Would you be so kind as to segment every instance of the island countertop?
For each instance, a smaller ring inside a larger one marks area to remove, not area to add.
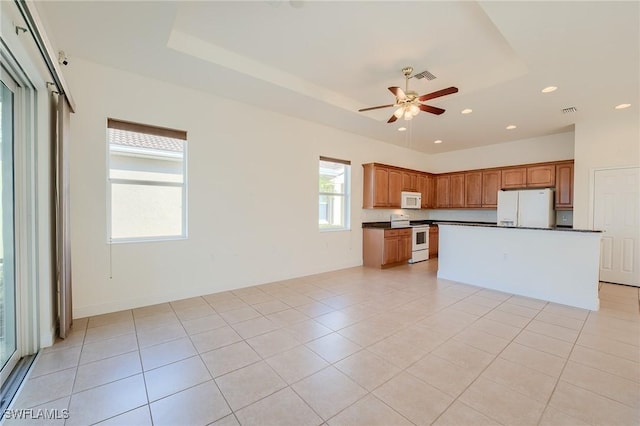
[[[583,232],[584,233],[600,233],[603,231],[597,230],[575,229],[576,228],[560,225],[549,228],[527,227],[505,227],[492,223],[468,222],[456,222],[438,221],[434,221],[433,224],[443,225],[466,226],[482,227],[486,227],[506,229],[524,229],[533,230],[556,231]]]

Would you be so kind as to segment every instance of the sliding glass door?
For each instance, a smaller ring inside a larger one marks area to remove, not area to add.
[[[17,311],[14,255],[15,251],[14,238],[14,157],[13,150],[14,146],[15,98],[16,84],[4,71],[1,75],[0,90],[0,108],[1,114],[0,135],[0,276],[0,379],[4,382],[19,358],[17,335]]]

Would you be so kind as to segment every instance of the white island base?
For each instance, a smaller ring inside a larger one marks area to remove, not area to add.
[[[601,232],[547,229],[509,228],[477,225],[439,223],[439,237],[438,278],[450,280],[477,286],[595,311],[599,309],[598,287]]]

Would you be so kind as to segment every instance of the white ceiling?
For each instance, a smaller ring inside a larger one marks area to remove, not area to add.
[[[75,56],[185,86],[424,152],[435,153],[540,136],[570,130],[575,122],[606,119],[613,114],[637,114],[640,101],[640,3],[636,1],[567,2],[379,1],[304,1],[145,1],[141,2],[45,1],[36,3],[53,44],[65,51],[71,68]],[[387,86],[405,86],[401,69],[410,64],[417,72],[428,70],[438,78],[432,81],[411,79],[410,88],[422,94],[456,85],[459,93],[425,102],[447,110],[442,116],[422,113],[409,122],[385,123],[395,109],[391,108],[360,113],[359,108],[394,103],[394,98]],[[557,92],[542,94],[541,89],[550,85],[558,86]],[[562,108],[577,107],[577,113],[563,115]],[[630,102],[631,108],[618,111],[613,106]],[[473,108],[473,114],[461,115],[463,108]],[[409,128],[405,133],[396,131],[402,124]],[[510,123],[518,126],[513,130],[504,129]]]

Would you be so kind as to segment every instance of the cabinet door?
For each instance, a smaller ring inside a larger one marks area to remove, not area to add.
[[[501,175],[501,189],[514,188],[525,188],[526,186],[527,169],[524,167],[519,167],[517,168],[513,168],[503,169]]]
[[[556,168],[555,164],[546,164],[544,165],[535,166],[531,167],[527,167],[527,187],[555,187],[555,174]]]
[[[399,250],[400,238],[396,236],[394,237],[384,237],[383,261],[383,265],[399,262]]]
[[[389,173],[388,169],[376,166],[374,170],[374,207],[385,207],[389,205]]]
[[[412,236],[410,232],[408,235],[402,235],[399,239],[399,246],[398,261],[404,261],[409,260],[412,256]]]
[[[418,176],[415,172],[403,171],[402,174],[402,191],[409,191],[414,192],[418,191],[418,184],[417,180]]]
[[[569,210],[573,208],[573,163],[556,164],[556,179],[555,202],[555,208],[558,210]]]
[[[426,174],[417,174],[417,182],[418,190],[421,194],[421,208],[428,208],[428,201],[429,193],[428,178]]]
[[[450,206],[449,196],[450,196],[450,175],[440,175],[436,177],[436,193],[435,208],[446,208]]]
[[[439,231],[438,226],[433,226],[433,225],[429,227],[429,257],[431,258],[437,256],[438,252],[439,235]]]
[[[402,175],[400,171],[392,169],[388,169],[388,206],[394,208],[401,208],[401,197],[402,179]]]
[[[482,172],[470,172],[465,174],[465,207],[482,207],[482,182],[483,176]]]
[[[465,174],[454,174],[450,175],[450,194],[449,203],[450,207],[460,208],[465,206]]]
[[[497,193],[500,188],[501,178],[501,170],[482,171],[482,207],[490,207],[497,208]]]

